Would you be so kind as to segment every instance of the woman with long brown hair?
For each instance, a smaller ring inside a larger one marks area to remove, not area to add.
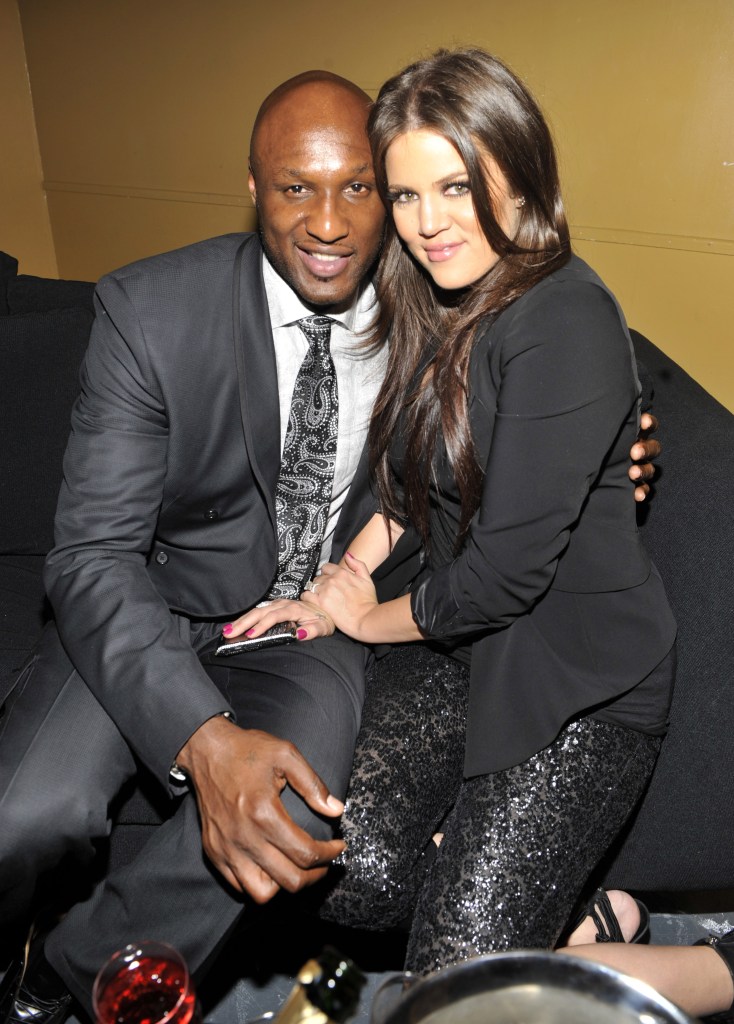
[[[444,832],[415,913],[406,966],[422,972],[488,950],[556,945],[580,891],[633,808],[650,776],[665,728],[674,670],[675,626],[664,588],[638,537],[626,458],[638,430],[640,392],[629,334],[617,301],[591,268],[572,254],[551,136],[534,98],[508,67],[481,49],[437,53],[407,68],[382,86],[369,126],[379,190],[392,213],[377,281],[381,312],[376,337],[390,329],[389,366],[370,429],[371,457],[381,512],[355,540],[342,566],[326,565],[305,596],[357,641],[399,645],[378,665],[368,700],[354,786],[372,795],[346,829],[351,868],[334,900],[341,914],[383,928],[409,910],[421,874],[415,868],[434,831]],[[396,540],[402,548],[419,547],[423,564],[407,595],[379,603],[369,574],[387,557]],[[279,614],[272,605],[262,626]]]

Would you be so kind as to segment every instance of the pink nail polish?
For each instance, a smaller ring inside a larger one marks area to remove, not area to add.
[[[233,625],[230,623],[226,623],[222,628],[222,633],[224,636],[228,636],[232,633],[233,629]]]
[[[254,628],[254,627],[248,630],[247,630],[245,635],[249,637],[252,636],[255,631]]]
[[[299,628],[296,634],[298,640],[304,640],[309,635],[305,629]]]

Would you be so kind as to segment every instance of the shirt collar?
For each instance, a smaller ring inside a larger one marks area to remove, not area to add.
[[[294,291],[278,273],[263,253],[263,275],[272,329],[291,325],[302,318],[314,315],[314,310],[307,307]],[[371,281],[367,281],[360,290],[355,300],[345,312],[327,314],[334,320],[339,321],[349,332],[356,332],[365,328],[374,314],[376,303],[375,291]]]

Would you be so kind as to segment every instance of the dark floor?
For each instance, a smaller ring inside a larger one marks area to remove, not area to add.
[[[353,1024],[369,1024],[371,1003],[377,988],[388,978],[400,971],[405,941],[405,933],[366,933],[327,925],[306,917],[275,917],[263,915],[262,923],[243,930],[231,940],[224,954],[200,990],[206,1024],[247,1024],[263,1014],[277,1013],[292,987],[294,977],[301,965],[328,944],[334,946],[357,963],[366,974],[368,980]],[[691,913],[653,912],[651,919],[651,942],[655,944],[690,944],[707,933],[722,934],[734,926],[734,910]],[[70,1024],[79,1024],[75,1017]]]
[[[305,915],[294,915],[287,905],[282,913],[271,907],[255,910],[255,917],[232,938],[199,991],[207,1024],[245,1024],[260,1015],[278,1010],[291,989],[295,975],[305,961],[319,954],[325,945],[331,945],[350,958],[365,972],[368,979],[354,1024],[368,1024],[372,999],[377,988],[388,978],[401,970],[406,940],[406,932],[369,933],[327,924]],[[651,943],[659,945],[687,945],[709,933],[722,934],[734,926],[734,891],[712,893],[672,894],[638,894],[651,909]],[[13,936],[3,928],[0,932],[0,973],[6,965]]]
[[[313,927],[313,923],[307,923],[308,932],[300,936],[278,934],[277,929],[267,936],[262,947],[263,962],[279,963],[279,970],[270,972],[267,968],[261,973],[247,969],[255,964],[247,950],[246,936],[242,936],[241,953],[233,952],[229,957],[240,958],[241,972],[227,974],[227,970],[204,992],[206,1021],[212,1024],[243,1024],[264,1013],[278,1010],[291,988],[294,975],[301,964],[327,941],[349,956],[365,970],[368,979],[354,1024],[369,1024],[371,1002],[377,988],[390,976],[400,969],[404,936],[397,934],[375,936],[346,930]],[[697,914],[677,913],[653,913],[651,919],[651,943],[686,945],[710,933],[721,934],[734,927],[734,911]],[[278,950],[294,941],[293,956],[284,971]]]

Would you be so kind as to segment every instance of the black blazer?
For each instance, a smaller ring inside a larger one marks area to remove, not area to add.
[[[465,773],[479,774],[515,765],[551,742],[568,719],[633,687],[659,663],[674,643],[675,624],[660,580],[651,565],[638,534],[631,483],[628,478],[629,450],[638,433],[639,385],[629,333],[616,300],[593,271],[576,256],[519,299],[478,337],[472,358],[470,415],[474,440],[485,474],[482,501],[463,552],[451,563],[426,572],[412,591],[412,608],[417,623],[429,637],[473,642]]]
[[[96,292],[97,316],[81,374],[81,394],[74,408],[56,521],[56,545],[46,561],[45,581],[62,640],[73,663],[140,758],[165,782],[175,753],[202,722],[222,709],[223,699],[203,670],[189,640],[189,619],[227,619],[250,607],[266,594],[277,565],[274,498],[280,462],[280,432],[276,366],[257,236],[238,234],[213,239],[130,265],[101,279]],[[341,515],[333,544],[336,558],[373,511],[364,459]]]

